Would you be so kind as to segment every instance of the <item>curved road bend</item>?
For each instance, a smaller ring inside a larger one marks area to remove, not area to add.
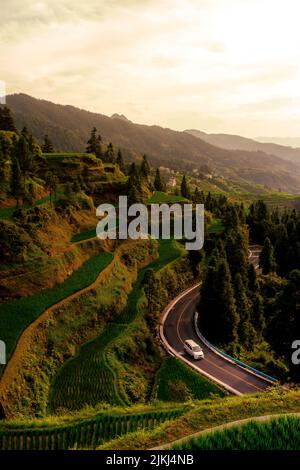
[[[204,372],[231,388],[237,394],[253,393],[265,391],[267,387],[271,386],[270,382],[258,376],[254,375],[248,371],[226,360],[211,350],[200,340],[195,331],[194,322],[194,315],[199,297],[199,286],[188,292],[177,301],[170,310],[162,326],[165,339],[170,346],[174,349],[179,356],[182,356],[200,372]],[[201,345],[204,352],[204,359],[196,361],[184,352],[184,341],[191,338]],[[254,262],[256,261],[255,257],[250,255]]]

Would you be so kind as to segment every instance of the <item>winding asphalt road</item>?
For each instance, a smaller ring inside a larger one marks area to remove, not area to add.
[[[271,384],[271,382],[261,377],[254,374],[232,362],[228,361],[208,348],[199,338],[195,330],[194,320],[194,316],[199,297],[199,284],[188,291],[174,301],[165,313],[161,328],[161,337],[167,349],[173,354],[187,363],[200,373],[225,386],[228,390],[237,395],[261,392],[265,391]],[[195,360],[184,352],[184,341],[187,339],[192,339],[202,346],[205,358],[201,360]],[[257,268],[260,249],[260,247],[256,246],[250,246],[250,259]]]

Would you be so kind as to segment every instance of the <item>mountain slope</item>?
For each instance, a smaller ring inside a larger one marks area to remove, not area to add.
[[[137,124],[116,117],[110,118],[106,116],[79,109],[72,106],[59,105],[43,100],[39,100],[24,94],[15,94],[7,97],[7,105],[11,108],[19,129],[26,125],[41,142],[43,134],[48,134],[53,142],[56,149],[64,151],[83,151],[92,126],[96,126],[105,141],[111,141],[132,157],[146,153],[153,164],[165,166],[189,172],[207,165],[213,173],[235,178],[243,178],[251,182],[263,184],[269,187],[296,193],[300,191],[300,165],[282,159],[262,152],[251,152],[243,150],[225,150],[214,146],[186,132],[180,132],[156,126],[149,126]]]
[[[230,150],[236,150],[259,151],[280,157],[280,158],[291,161],[296,163],[300,163],[300,148],[294,148],[289,146],[281,145],[266,141],[262,142],[236,135],[226,134],[214,134],[216,133],[209,134],[195,129],[192,129],[184,131],[190,134],[218,147]]]

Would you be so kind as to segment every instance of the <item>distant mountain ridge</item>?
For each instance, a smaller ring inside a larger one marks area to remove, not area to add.
[[[283,158],[260,151],[238,150],[225,149],[211,144],[198,136],[192,135],[187,132],[179,132],[166,128],[136,124],[123,117],[110,117],[84,110],[68,105],[60,105],[44,100],[36,99],[25,94],[16,94],[7,96],[7,104],[11,109],[19,129],[26,125],[40,142],[47,133],[53,142],[56,150],[80,152],[85,150],[86,142],[92,127],[97,128],[105,142],[113,141],[114,145],[124,150],[125,155],[135,158],[146,153],[153,165],[160,165],[180,170],[188,173],[196,169],[202,171],[203,167],[210,167],[210,172],[234,179],[243,179],[251,182],[265,185],[272,188],[295,193],[300,193],[300,164],[282,159]]]
[[[300,163],[300,148],[290,147],[292,146],[281,145],[267,141],[267,138],[260,138],[265,140],[263,142],[243,137],[238,135],[209,133],[193,129],[184,131],[207,142],[218,147],[230,150],[236,150],[259,151],[278,156],[279,157],[293,162]]]
[[[260,136],[253,139],[259,142],[266,143],[271,143],[276,144],[281,146],[285,146],[295,148],[300,148],[300,137],[266,137]]]

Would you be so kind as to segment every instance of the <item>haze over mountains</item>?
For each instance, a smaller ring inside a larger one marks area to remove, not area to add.
[[[79,109],[75,107],[55,104],[48,101],[36,99],[24,94],[15,94],[7,97],[7,104],[11,109],[19,129],[26,125],[40,142],[46,132],[53,142],[56,150],[80,152],[84,151],[91,128],[95,126],[101,134],[104,142],[112,141],[115,145],[123,149],[128,156],[134,158],[138,155],[147,154],[152,164],[164,166],[189,172],[197,169],[203,172],[209,172],[233,179],[244,179],[251,182],[265,185],[272,188],[295,193],[300,193],[300,149],[293,149],[272,144],[264,144],[237,136],[211,135],[196,131],[180,132],[157,126],[149,126],[132,123],[124,116],[115,114],[111,117]]]
[[[255,138],[256,141],[264,143],[268,143],[272,142],[272,143],[283,146],[296,147],[300,147],[300,137],[273,137],[275,136],[269,137],[260,136]]]
[[[231,150],[236,150],[259,151],[278,156],[278,157],[298,163],[300,162],[300,148],[294,148],[290,146],[281,145],[267,141],[267,138],[261,138],[264,142],[254,140],[237,135],[209,133],[206,133],[202,131],[192,129],[184,131],[207,142],[218,147]]]

